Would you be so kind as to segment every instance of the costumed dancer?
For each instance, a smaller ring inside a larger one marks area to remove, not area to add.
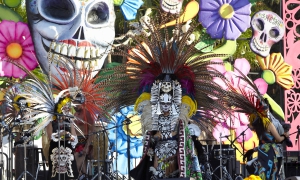
[[[105,112],[102,107],[106,104],[105,97],[104,89],[99,85],[95,83],[96,78],[92,76],[93,71],[93,67],[87,67],[84,70],[76,68],[76,66],[69,58],[64,58],[66,63],[61,63],[60,66],[65,67],[66,71],[64,72],[59,72],[57,76],[53,76],[53,87],[54,92],[65,91],[69,89],[77,89],[75,97],[72,101],[72,105],[75,111],[74,117],[74,121],[78,127],[77,129],[81,135],[78,136],[78,143],[75,149],[75,158],[77,163],[77,167],[79,172],[79,176],[86,177],[87,159],[91,160],[97,157],[93,157],[93,149],[97,147],[97,142],[93,142],[95,135],[94,136],[95,130],[94,126],[98,116],[103,117],[108,117],[109,108],[106,106]],[[107,138],[105,139],[101,139],[101,148],[108,147],[108,142]],[[101,160],[104,160],[107,149],[102,149],[100,153]]]
[[[78,172],[74,155],[74,149],[78,141],[75,129],[79,132],[81,132],[74,122],[76,118],[70,113],[71,101],[74,100],[78,92],[78,88],[69,88],[58,92],[54,99],[54,89],[52,88],[53,82],[51,77],[41,74],[41,80],[36,76],[19,64],[15,64],[28,74],[28,78],[21,85],[24,90],[20,95],[26,99],[26,101],[30,106],[24,116],[28,123],[32,123],[33,125],[28,131],[31,136],[23,143],[27,143],[29,139],[37,135],[45,129],[44,135],[47,137],[42,139],[47,141],[47,143],[43,143],[43,151],[45,156],[48,157],[49,165],[49,179],[59,179],[59,177],[69,179],[76,179],[78,176]],[[13,104],[17,102],[12,101],[9,103]]]
[[[236,107],[236,111],[245,113],[249,115],[249,126],[251,130],[255,131],[259,140],[259,145],[256,149],[258,153],[257,157],[248,162],[246,167],[249,173],[252,174],[259,175],[262,180],[273,180],[277,179],[278,171],[277,159],[280,155],[276,143],[281,143],[286,140],[289,136],[289,132],[285,132],[281,135],[279,134],[271,120],[269,118],[269,107],[264,98],[263,98],[255,84],[247,77],[240,72],[241,76],[241,80],[246,81],[249,86],[244,90],[240,89],[240,95],[235,94],[235,100],[231,102],[234,107]],[[254,150],[252,150],[248,152],[247,151],[246,156],[253,153]]]
[[[192,123],[196,125],[203,131],[208,131],[213,125],[213,118],[209,112],[219,113],[221,118],[229,117],[231,107],[228,106],[230,100],[227,96],[228,92],[224,90],[212,80],[215,77],[219,77],[221,81],[226,81],[225,77],[209,65],[213,63],[209,61],[210,58],[227,56],[224,54],[204,54],[193,57],[194,54],[199,53],[194,47],[200,40],[190,44],[188,40],[193,31],[193,26],[185,32],[180,31],[182,24],[178,21],[174,28],[173,35],[169,34],[170,30],[164,27],[164,22],[168,22],[170,18],[169,14],[159,13],[160,17],[154,18],[147,22],[148,26],[149,37],[139,36],[132,37],[133,41],[132,46],[124,44],[114,48],[113,54],[127,57],[128,61],[126,64],[110,69],[103,69],[102,72],[114,71],[114,74],[108,74],[106,79],[111,79],[107,84],[105,80],[99,83],[104,87],[109,87],[107,88],[116,95],[108,105],[114,104],[115,107],[121,107],[135,104],[135,110],[141,113],[141,118],[142,130],[144,137],[144,149],[141,161],[137,167],[130,171],[130,175],[136,180],[187,177],[192,177],[196,179],[202,179],[197,156],[197,150],[193,145],[192,139],[189,131],[188,124]],[[194,115],[198,111],[199,115],[195,121],[189,118]],[[160,22],[154,22],[154,20],[163,20]]]
[[[50,140],[49,153],[48,160],[49,158],[49,168],[48,179],[59,179],[59,174],[61,179],[76,179],[78,176],[78,172],[74,155],[74,150],[76,145],[78,141],[74,126],[73,121],[69,120],[73,117],[70,113],[71,104],[71,100],[68,96],[59,98],[55,105],[55,109],[54,120],[50,123],[46,127],[48,138]]]

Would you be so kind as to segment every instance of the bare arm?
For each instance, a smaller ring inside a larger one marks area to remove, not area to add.
[[[269,130],[274,137],[277,142],[282,142],[285,138],[282,136],[280,136],[275,127],[271,122],[270,125],[268,127],[268,132]],[[289,136],[288,132],[286,133],[282,134],[287,137]]]
[[[46,129],[48,140],[51,140],[51,136],[53,132],[52,126],[52,122],[50,122],[46,127]]]

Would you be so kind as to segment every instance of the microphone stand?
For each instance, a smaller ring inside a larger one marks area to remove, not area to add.
[[[129,127],[130,122],[131,124],[131,120],[129,118],[125,118],[127,119],[123,121],[126,123],[127,131],[127,152],[128,160],[127,158],[128,168],[128,180],[131,180],[130,173],[129,175],[130,169],[130,135],[129,130],[130,132]]]
[[[241,135],[243,137],[242,144],[242,152],[238,150],[242,155],[243,158],[245,154],[244,151],[245,137],[245,132],[250,128],[248,127],[243,131],[231,142],[230,146],[234,145],[236,147],[234,144],[234,143]],[[244,168],[246,168],[246,164],[244,160],[243,163],[244,161],[243,171],[245,176],[246,169]]]
[[[24,140],[24,144],[23,142],[24,150],[24,170],[19,176],[17,179],[18,180],[24,175],[24,180],[27,180],[27,175],[25,174],[29,174],[34,180],[34,176],[28,171],[27,170],[27,166],[26,168],[27,164],[27,158],[28,160],[26,150],[26,145],[27,143],[25,138]],[[20,112],[21,118],[21,120],[24,112],[24,106],[21,102]]]

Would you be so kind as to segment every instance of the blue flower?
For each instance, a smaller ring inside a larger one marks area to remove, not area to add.
[[[250,26],[251,16],[250,18],[251,8],[251,3],[249,3],[249,0],[200,0],[199,22],[203,25],[203,27],[207,28],[207,32],[209,33],[212,38],[219,39],[223,38],[230,40],[235,40],[240,36],[242,32],[246,31]]]
[[[127,149],[128,145],[127,138],[130,137],[130,158],[129,156],[131,162],[130,169],[132,169],[136,158],[141,158],[143,150],[141,131],[140,116],[136,114],[133,110],[133,106],[129,106],[124,108],[123,108],[117,113],[113,115],[113,120],[109,123],[107,127],[108,131],[108,137],[111,144],[112,142],[112,151],[117,152],[117,162],[118,163],[114,162],[114,170],[118,170],[122,174],[128,174],[128,158]],[[132,122],[129,125],[129,132],[127,133],[126,119],[128,119]],[[117,163],[117,168],[116,166]]]
[[[137,10],[138,9],[142,6],[143,2],[142,0],[114,0],[114,4],[116,5],[120,5],[120,6],[122,13],[126,20],[134,20],[136,18]]]

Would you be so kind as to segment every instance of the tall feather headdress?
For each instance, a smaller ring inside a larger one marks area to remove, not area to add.
[[[218,77],[226,81],[224,76],[209,66],[212,62],[209,61],[210,58],[228,56],[225,54],[216,54],[210,53],[204,54],[194,57],[194,55],[200,51],[194,47],[200,40],[191,44],[186,44],[195,27],[191,27],[186,33],[180,33],[180,28],[182,24],[178,22],[172,34],[169,33],[171,30],[161,25],[168,19],[167,15],[153,19],[163,19],[164,22],[156,22],[153,20],[149,23],[149,32],[152,34],[148,37],[140,36],[131,37],[133,41],[132,45],[122,45],[114,48],[113,54],[126,57],[128,61],[124,64],[115,68],[102,70],[103,72],[112,70],[116,73],[107,76],[105,80],[99,83],[104,87],[110,88],[110,91],[116,94],[115,98],[112,98],[107,106],[113,107],[121,107],[129,105],[136,104],[136,110],[141,104],[146,105],[145,101],[150,101],[150,93],[154,82],[163,74],[168,74],[174,76],[176,80],[180,83],[182,90],[182,104],[186,106],[187,112],[185,112],[187,119],[193,115],[197,110],[200,114],[197,119],[197,123],[210,122],[207,124],[212,124],[213,117],[209,115],[208,111],[215,111],[219,114],[229,114],[229,101],[228,92],[224,90],[217,84],[212,81],[213,77]],[[144,126],[150,123],[144,122]],[[202,127],[208,125],[204,123]]]

